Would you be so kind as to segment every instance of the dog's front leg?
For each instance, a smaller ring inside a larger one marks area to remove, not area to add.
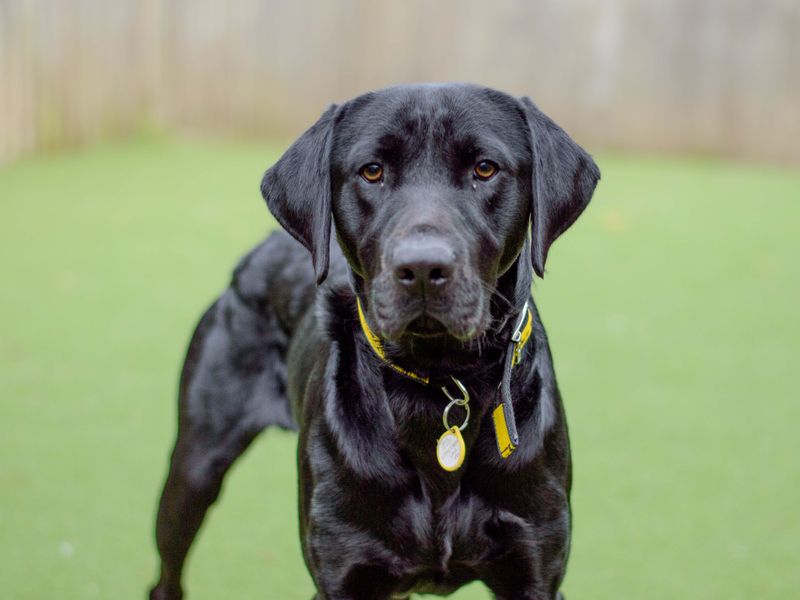
[[[377,596],[373,594],[363,596],[337,595],[323,595],[318,593],[313,596],[312,600],[410,600],[411,596],[401,595],[387,595]],[[562,600],[560,596],[558,600]]]
[[[494,595],[497,600],[564,600],[563,595],[558,591],[562,577],[563,571],[553,572],[547,564],[543,570],[539,560],[532,556],[527,560],[514,560],[509,558],[493,566],[490,570],[490,575],[484,578],[484,582]]]
[[[503,596],[495,595],[496,600],[514,600],[527,599],[529,598],[538,600],[540,598],[544,600],[550,600],[553,596],[545,595],[528,595],[524,592],[516,593],[509,596]],[[556,595],[554,600],[566,600],[563,594],[559,592]]]
[[[398,579],[392,575],[384,566],[373,564],[362,564],[349,567],[343,572],[341,571],[332,577],[330,573],[323,574],[325,570],[324,566],[316,576],[318,592],[314,600],[407,600],[407,596],[395,595],[394,591],[397,589]]]
[[[513,590],[510,585],[501,593],[495,593],[493,597],[497,600],[566,600],[561,592],[553,593],[549,591],[545,591],[536,586]]]
[[[379,539],[351,526],[329,519],[325,523],[311,522],[305,550],[308,565],[317,588],[316,600],[402,600],[404,596],[398,592],[400,581],[398,574],[402,568],[397,557],[386,548]]]
[[[529,594],[524,591],[511,593],[510,595],[495,595],[495,600],[525,600],[529,599],[534,600],[566,600],[563,594],[559,592],[554,597],[551,595],[546,593],[543,595],[537,592],[532,592]]]

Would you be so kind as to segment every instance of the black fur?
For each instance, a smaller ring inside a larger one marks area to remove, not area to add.
[[[230,287],[202,318],[190,346],[181,381],[178,438],[159,511],[156,534],[163,567],[151,599],[180,599],[184,558],[209,505],[216,499],[225,472],[260,430],[270,425],[299,429],[300,524],[304,557],[322,599],[404,599],[412,593],[448,594],[471,580],[482,580],[499,599],[557,599],[569,552],[571,464],[566,424],[545,333],[534,307],[534,332],[510,381],[521,446],[506,460],[499,455],[489,412],[496,400],[510,331],[529,293],[531,269],[542,275],[549,246],[587,206],[600,173],[590,157],[529,101],[471,85],[401,86],[368,94],[329,109],[265,175],[261,189],[271,211],[298,243],[282,232],[274,233],[240,262]],[[424,386],[391,370],[374,354],[360,328],[356,311],[357,295],[392,360],[405,368],[428,372],[437,383],[457,376],[470,391],[472,414],[464,435],[468,456],[458,472],[444,472],[435,459],[435,442],[444,430],[441,419],[447,401],[437,385]],[[499,166],[496,174],[484,181],[473,172],[476,163],[487,160]],[[370,162],[382,165],[382,181],[368,182],[359,171]]]

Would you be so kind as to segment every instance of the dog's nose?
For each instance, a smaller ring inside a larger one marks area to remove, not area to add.
[[[392,267],[395,279],[398,283],[406,287],[419,287],[423,289],[429,287],[441,287],[445,285],[452,279],[455,268],[455,253],[448,242],[439,238],[416,236],[399,241],[392,254]]]

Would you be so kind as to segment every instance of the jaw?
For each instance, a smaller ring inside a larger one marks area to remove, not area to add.
[[[483,335],[492,320],[483,283],[478,282],[466,283],[438,296],[424,297],[407,295],[376,280],[366,286],[369,310],[379,336],[389,341],[419,344],[428,341],[438,343],[444,338],[449,338],[463,344]]]
[[[481,275],[474,268],[463,271],[446,294],[424,298],[397,287],[387,272],[378,265],[378,274],[370,275],[368,269],[352,270],[354,286],[363,303],[366,318],[375,333],[383,342],[387,356],[407,368],[414,365],[422,369],[465,377],[500,361],[508,343],[507,334],[508,317],[513,314],[518,302],[516,290],[518,273],[515,260],[500,274],[495,269],[498,265],[494,262],[483,265],[489,273]]]
[[[503,334],[513,295],[506,291],[511,274],[507,272],[495,281],[473,280],[469,288],[475,295],[466,303],[444,303],[439,312],[430,315],[421,301],[406,297],[395,297],[386,293],[380,278],[355,277],[357,294],[362,297],[365,315],[374,332],[382,341],[387,357],[405,368],[415,368],[444,376],[469,377],[493,368],[500,363],[508,341]],[[422,318],[435,320],[439,323],[428,323],[429,331],[425,331],[416,320]],[[461,325],[453,325],[453,319],[460,321]]]
[[[502,353],[506,346],[500,339],[486,328],[481,333],[466,340],[461,340],[447,333],[424,336],[413,334],[407,332],[393,340],[386,340],[384,348],[390,359],[407,368],[417,369],[444,380],[451,376],[462,378],[470,378],[493,368],[501,363]]]

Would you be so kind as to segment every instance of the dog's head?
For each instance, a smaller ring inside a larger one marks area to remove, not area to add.
[[[464,341],[484,333],[491,323],[491,299],[498,294],[498,283],[518,260],[531,222],[530,255],[521,257],[542,277],[549,247],[579,216],[592,196],[600,172],[590,156],[527,98],[519,99],[479,86],[449,84],[402,86],[366,94],[339,106],[331,106],[264,176],[261,192],[279,223],[311,252],[318,284],[327,276],[331,221],[378,334],[387,339],[447,334]]]

